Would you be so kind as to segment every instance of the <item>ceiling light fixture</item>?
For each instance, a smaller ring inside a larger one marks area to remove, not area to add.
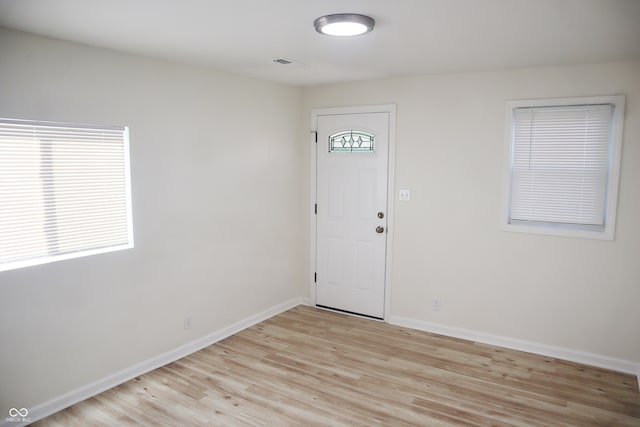
[[[317,18],[314,22],[315,29],[318,33],[334,36],[354,36],[364,34],[373,30],[375,24],[375,20],[369,16],[357,14],[344,13],[342,14],[335,14],[327,15]]]

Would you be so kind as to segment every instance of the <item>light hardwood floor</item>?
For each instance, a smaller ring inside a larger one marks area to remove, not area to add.
[[[303,306],[299,306],[182,359],[139,377],[51,416],[35,424],[39,426],[101,426],[124,425],[175,426],[310,426],[314,425],[363,426],[640,426],[640,394],[635,376],[502,348],[422,332]]]

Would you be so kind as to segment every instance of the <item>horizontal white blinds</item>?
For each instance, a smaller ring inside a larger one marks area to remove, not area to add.
[[[11,268],[12,263],[31,260],[40,260],[58,256],[131,244],[128,188],[127,133],[125,128],[103,128],[0,119],[0,270]]]
[[[510,221],[522,221],[569,224],[581,226],[604,227],[607,181],[609,165],[609,147],[613,105],[602,105],[520,108],[514,110],[511,195],[510,206]]]

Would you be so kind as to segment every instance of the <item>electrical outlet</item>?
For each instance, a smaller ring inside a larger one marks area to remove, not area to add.
[[[441,311],[442,306],[441,305],[441,300],[438,298],[434,298],[432,302],[432,307],[433,311]]]
[[[184,319],[184,329],[186,330],[191,329],[191,317],[189,316],[185,316]]]
[[[402,189],[400,190],[399,191],[399,200],[402,201],[410,201],[411,199],[411,194],[410,190],[406,189]]]

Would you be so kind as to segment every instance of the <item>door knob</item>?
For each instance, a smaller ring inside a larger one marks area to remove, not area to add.
[[[380,226],[377,226],[376,228],[376,232],[379,233],[383,233],[384,231],[384,227]]]

